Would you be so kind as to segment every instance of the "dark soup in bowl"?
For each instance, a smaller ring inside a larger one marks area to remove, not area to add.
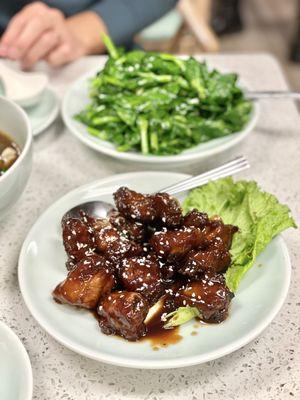
[[[20,154],[20,149],[18,145],[7,135],[0,131],[0,176],[6,172],[13,164],[16,161]]]

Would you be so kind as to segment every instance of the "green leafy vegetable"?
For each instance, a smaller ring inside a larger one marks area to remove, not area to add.
[[[200,313],[198,309],[194,307],[187,306],[185,307],[180,307],[175,311],[168,314],[167,314],[166,318],[168,321],[164,326],[164,328],[168,329],[177,326],[181,325],[187,322],[195,317],[199,317]]]
[[[234,235],[232,246],[230,251],[232,256],[232,263],[226,274],[226,282],[231,291],[235,291],[244,275],[253,265],[258,255],[264,250],[267,245],[277,234],[290,227],[296,227],[295,222],[291,216],[289,208],[285,205],[280,204],[274,195],[262,191],[258,186],[256,182],[250,181],[241,181],[235,182],[230,178],[224,178],[196,189],[191,192],[186,199],[183,205],[184,211],[187,212],[195,208],[201,211],[207,212],[210,216],[216,215],[220,216],[226,224],[233,224],[239,226],[239,232]],[[175,311],[167,315],[168,322],[165,324],[165,328],[170,328],[181,325],[187,322],[200,314],[197,308],[188,306],[186,307],[180,307]]]
[[[209,216],[219,215],[226,224],[233,224],[239,227],[239,232],[234,235],[232,246],[230,251],[232,256],[232,263],[226,274],[226,282],[228,286],[232,291],[236,291],[240,281],[246,272],[252,267],[257,256],[264,250],[267,245],[277,234],[290,227],[297,227],[291,215],[288,207],[279,203],[275,196],[262,191],[254,181],[241,181],[235,182],[230,178],[225,178],[208,184],[194,190],[189,194],[184,203],[184,211],[186,212],[194,208],[207,212]]]
[[[109,37],[104,35],[103,40],[110,55],[103,70],[98,73],[90,82],[90,104],[78,114],[75,118],[88,126],[88,132],[94,136],[114,143],[119,151],[140,151],[144,154],[166,155],[177,154],[200,143],[240,131],[248,121],[252,110],[252,103],[246,100],[242,91],[237,85],[237,74],[222,74],[215,70],[209,70],[205,63],[200,63],[191,57],[185,60],[181,59],[169,54],[162,54],[137,50],[125,53],[123,49],[117,49]]]

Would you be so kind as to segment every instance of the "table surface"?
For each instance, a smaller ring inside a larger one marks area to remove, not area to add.
[[[291,230],[284,234],[290,253],[293,268],[292,281],[288,297],[282,310],[269,327],[253,342],[230,355],[202,365],[186,368],[154,371],[122,368],[103,364],[85,358],[63,347],[39,327],[24,305],[17,282],[17,265],[19,252],[28,231],[39,215],[52,203],[70,190],[88,182],[118,173],[145,169],[140,165],[131,165],[100,155],[85,147],[63,128],[63,123],[59,120],[35,140],[33,170],[25,193],[7,218],[0,223],[0,318],[18,334],[28,351],[32,365],[34,381],[33,399],[44,400],[98,400],[102,399],[119,400],[123,399],[164,400],[179,399],[194,400],[239,399],[243,400],[300,399],[300,293],[299,289],[300,269],[300,242],[299,233]],[[261,115],[255,131],[240,146],[239,151],[248,157],[252,167],[242,177],[257,180],[264,189],[273,193],[284,203],[288,203],[296,220],[300,222],[300,144],[299,117],[295,105],[289,101],[265,101],[261,101]],[[252,90],[287,89],[287,84],[275,59],[268,55],[262,54],[219,55],[207,56],[207,60],[217,66],[238,72]],[[100,63],[100,57],[88,57],[57,71],[49,71],[52,84],[61,97],[70,83],[82,74]],[[199,171],[199,166],[193,165],[176,171],[192,173]],[[219,158],[210,161],[209,166],[221,162]]]

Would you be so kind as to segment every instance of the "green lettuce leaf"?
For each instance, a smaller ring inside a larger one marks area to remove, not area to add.
[[[193,190],[184,201],[183,208],[185,213],[194,208],[207,213],[210,216],[219,215],[226,224],[233,224],[239,227],[239,232],[234,235],[232,246],[230,251],[232,256],[232,263],[226,273],[226,282],[231,291],[235,292],[244,275],[253,265],[258,255],[264,250],[267,245],[277,234],[290,227],[297,227],[294,221],[290,214],[290,209],[285,205],[280,204],[274,195],[262,191],[254,181],[239,181],[235,182],[230,178],[225,178],[214,182],[211,182],[204,186]]]

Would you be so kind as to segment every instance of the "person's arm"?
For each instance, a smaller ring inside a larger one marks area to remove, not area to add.
[[[96,12],[104,22],[109,34],[114,42],[118,45],[120,45],[128,43],[136,33],[140,31],[161,17],[177,5],[178,0],[103,0],[92,6],[90,10]]]
[[[103,33],[107,34],[108,32],[107,28],[102,18],[97,14],[93,11],[89,10],[88,11],[84,11],[67,18],[66,19],[66,23],[68,27],[74,36],[78,38],[78,41],[82,43],[85,49],[86,54],[95,54],[104,53],[105,47],[101,39],[101,34]]]
[[[39,1],[30,3],[21,9],[11,20],[0,41],[0,56],[11,59],[20,61],[24,68],[30,68],[38,61],[43,59],[53,66],[58,66],[67,63],[87,54],[101,53],[105,50],[101,38],[101,33],[109,33],[117,44],[127,44],[134,34],[161,16],[176,4],[176,0],[102,0],[90,9],[67,18],[63,14],[60,10],[50,7]]]
[[[101,40],[101,33],[108,33],[105,24],[99,15],[92,11],[88,11],[82,12],[70,18],[66,18],[60,10],[52,8],[41,2],[32,2],[20,10],[10,21],[6,30],[0,40],[0,57],[3,57],[20,61],[24,68],[30,68],[38,61],[43,59],[53,66],[58,66],[67,63],[87,54],[99,53],[104,51],[104,46]]]

